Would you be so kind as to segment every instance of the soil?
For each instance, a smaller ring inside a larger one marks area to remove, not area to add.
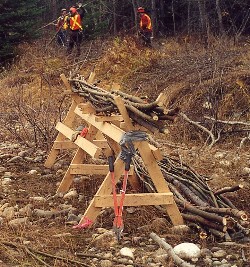
[[[241,111],[241,115],[237,120],[249,121],[250,78],[249,65],[249,41],[238,47],[233,46],[221,53],[215,48],[211,53],[201,48],[198,43],[180,44],[171,39],[158,41],[155,51],[136,47],[132,39],[124,39],[125,44],[118,46],[109,42],[107,47],[103,48],[100,41],[95,49],[90,49],[88,61],[82,56],[81,74],[87,75],[94,65],[100,85],[108,88],[110,81],[119,82],[127,92],[139,96],[145,95],[154,100],[162,90],[169,96],[168,102],[170,107],[180,106],[195,122],[207,114],[212,115],[213,111],[204,109],[203,105],[206,100],[214,105],[218,87],[224,92],[223,97],[218,100],[220,104],[217,108],[218,118],[222,113],[230,122]],[[143,263],[143,257],[149,257],[158,249],[158,245],[152,243],[149,236],[150,232],[155,232],[173,246],[183,242],[192,242],[209,249],[218,245],[219,241],[210,237],[202,241],[196,229],[184,235],[171,233],[168,229],[172,227],[169,217],[155,207],[137,207],[133,210],[124,209],[124,233],[122,242],[111,247],[97,247],[94,241],[101,228],[112,230],[113,210],[109,208],[103,210],[91,228],[82,230],[75,230],[64,215],[47,218],[39,218],[34,215],[29,216],[29,223],[16,228],[10,227],[5,219],[1,224],[0,253],[0,266],[59,266],[82,266],[75,261],[81,261],[84,266],[106,266],[92,261],[92,257],[79,257],[74,253],[111,253],[117,256],[122,247],[130,246],[136,249],[135,255],[138,264],[133,266],[151,266]],[[210,178],[209,185],[213,190],[238,184],[244,185],[243,189],[226,195],[238,209],[250,213],[249,199],[250,195],[250,174],[243,170],[250,167],[249,139],[240,147],[240,143],[245,136],[243,131],[238,133],[236,128],[225,126],[223,130],[227,130],[220,140],[209,149],[206,143],[206,135],[179,117],[174,124],[169,125],[170,135],[156,134],[152,137],[162,145],[162,153],[178,158],[201,174]],[[11,154],[11,157],[0,158],[0,165],[3,169],[0,174],[3,178],[5,172],[11,172],[11,186],[7,192],[0,190],[0,206],[7,202],[17,211],[29,204],[36,209],[59,211],[65,205],[73,205],[76,215],[83,214],[102,181],[103,177],[85,177],[84,181],[74,181],[73,185],[81,199],[77,197],[67,200],[60,197],[53,197],[72,157],[71,152],[63,153],[61,171],[54,167],[48,170],[43,166],[50,150],[31,147],[31,157],[42,155],[41,161],[22,161],[8,162],[8,159],[28,148],[23,143],[19,143],[5,128],[1,135],[1,155]],[[2,88],[29,85],[34,88],[38,83],[41,68],[38,61],[36,66],[32,67],[24,56],[21,62],[26,62],[19,75],[15,76],[16,70],[11,70],[13,74],[1,80]],[[61,68],[60,55],[54,55],[54,61],[48,59],[46,67],[51,70],[46,72],[50,85],[57,93],[62,87],[58,78]],[[246,262],[236,266],[249,266],[250,258],[249,243],[227,248],[228,254],[234,254],[244,247]],[[158,218],[165,218],[168,225],[164,228],[155,223]],[[42,202],[32,200],[31,197],[43,197],[47,200]],[[162,266],[175,266],[169,258]],[[50,256],[38,255],[37,250],[50,254]],[[38,170],[37,174],[29,175],[29,170]],[[27,251],[25,247],[32,247],[35,256],[31,254],[32,250]],[[6,99],[7,95],[2,94],[0,99]],[[195,266],[205,266],[202,261]],[[70,102],[65,105],[65,111]],[[38,260],[44,260],[47,265]],[[159,54],[163,55],[158,61]],[[139,59],[143,53],[143,60]],[[92,47],[89,42],[86,46]],[[219,152],[222,156],[217,158]],[[248,54],[244,53],[248,48]],[[117,262],[114,266],[120,266]],[[198,52],[194,52],[196,47]]]

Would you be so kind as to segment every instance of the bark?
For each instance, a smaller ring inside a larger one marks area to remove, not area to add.
[[[244,186],[241,184],[237,185],[230,187],[226,187],[218,190],[213,194],[218,195],[223,194],[229,192],[234,192],[238,190],[243,188]]]
[[[190,221],[196,223],[198,223],[209,229],[214,229],[221,232],[225,232],[227,229],[227,227],[226,226],[222,226],[208,220],[200,216],[196,215],[182,213],[184,220]]]
[[[157,244],[165,250],[166,250],[167,254],[172,258],[174,262],[177,266],[186,267],[195,267],[195,266],[188,263],[183,260],[174,253],[172,246],[167,243],[161,238],[157,235],[155,233],[151,233],[150,236]]]
[[[225,34],[225,32],[223,24],[222,15],[220,5],[220,0],[216,0],[216,10],[218,18],[219,29],[220,35],[224,36]]]
[[[222,208],[206,207],[200,207],[200,209],[205,211],[217,213],[219,214],[223,214],[233,216],[245,221],[249,218],[248,217],[247,214],[243,211],[237,210],[239,209],[226,208]]]
[[[198,215],[207,219],[213,221],[217,222],[225,226],[227,225],[227,221],[225,217],[220,216],[214,213],[211,213],[203,211],[191,205],[190,203],[181,201],[176,199],[176,203],[180,205],[186,209],[188,211],[194,214]]]

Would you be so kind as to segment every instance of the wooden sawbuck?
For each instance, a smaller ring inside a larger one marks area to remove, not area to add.
[[[72,103],[66,116],[63,122],[58,122],[56,128],[59,132],[45,163],[46,168],[52,167],[55,162],[58,155],[62,149],[75,149],[75,153],[71,162],[57,190],[57,193],[64,193],[68,191],[73,181],[74,175],[103,175],[105,178],[91,201],[82,218],[79,225],[86,223],[86,220],[93,223],[103,208],[114,206],[113,200],[111,179],[108,165],[87,164],[85,160],[87,154],[94,158],[98,158],[103,153],[107,158],[113,152],[115,156],[114,170],[116,184],[123,174],[124,168],[124,162],[118,157],[121,149],[119,143],[125,132],[134,130],[135,128],[128,114],[122,98],[118,96],[114,98],[116,104],[121,115],[102,116],[95,114],[95,110],[92,105],[77,94],[72,92],[71,87],[66,77],[62,73],[61,77],[67,89],[65,93],[70,95],[72,99]],[[137,193],[127,193],[125,199],[124,206],[137,206],[162,205],[165,209],[171,220],[174,226],[183,224],[183,219],[179,210],[173,198],[173,194],[170,190],[157,162],[162,159],[162,155],[159,149],[150,144],[146,141],[133,142],[134,147],[138,150],[157,191],[157,193],[139,193],[140,184],[132,165],[129,174],[128,181],[133,188]],[[88,132],[85,137],[79,136],[73,141],[71,137],[76,132],[72,129],[73,123],[77,117],[81,118],[88,126]],[[94,75],[92,72],[87,83],[93,83]],[[118,195],[118,201],[121,196],[122,195]]]

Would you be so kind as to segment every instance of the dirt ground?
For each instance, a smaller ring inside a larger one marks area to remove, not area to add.
[[[143,257],[150,257],[159,247],[151,243],[149,236],[150,232],[155,232],[173,246],[183,242],[193,242],[210,249],[219,245],[219,241],[209,236],[206,240],[201,240],[197,229],[183,235],[173,233],[169,230],[172,226],[168,216],[155,207],[139,207],[124,210],[124,237],[121,243],[110,246],[97,246],[95,242],[96,235],[100,234],[100,228],[111,230],[114,216],[113,209],[109,208],[103,210],[92,227],[81,231],[73,229],[67,214],[45,217],[39,217],[34,214],[34,209],[57,211],[73,206],[73,215],[79,216],[83,214],[102,181],[103,177],[86,177],[80,181],[76,179],[72,185],[76,190],[78,196],[67,199],[54,196],[72,157],[68,152],[61,155],[59,163],[49,170],[44,167],[44,163],[49,153],[49,149],[24,146],[23,141],[17,142],[16,137],[26,136],[26,140],[33,142],[33,135],[22,128],[13,133],[7,129],[8,124],[3,124],[6,131],[0,132],[0,178],[4,178],[8,172],[11,180],[10,185],[5,191],[0,186],[0,208],[7,202],[14,212],[8,219],[1,219],[0,256],[0,266],[6,267],[43,266],[106,266],[92,261],[92,256],[77,257],[76,253],[92,254],[109,253],[116,255],[122,247],[129,246],[136,248],[136,256],[138,263],[133,266],[152,266],[143,262]],[[226,120],[241,120],[249,123],[249,76],[249,44],[220,52],[219,48],[209,52],[201,48],[199,44],[180,44],[171,39],[159,42],[156,51],[150,51],[136,47],[135,43],[128,38],[122,42],[117,39],[105,48],[101,39],[94,49],[90,49],[92,45],[86,44],[86,55],[82,56],[80,73],[88,75],[94,66],[100,86],[109,87],[111,82],[118,82],[126,92],[139,96],[147,95],[151,99],[155,99],[163,90],[168,96],[169,107],[178,107],[195,121],[203,120],[204,116],[217,116]],[[238,209],[250,214],[250,175],[248,171],[250,167],[249,139],[239,148],[240,144],[246,133],[244,129],[226,125],[218,129],[221,134],[220,140],[209,149],[206,134],[184,120],[180,115],[175,122],[169,125],[170,135],[156,134],[153,138],[160,143],[163,154],[175,157],[209,179],[209,186],[214,190],[239,184],[244,185],[240,191],[225,194]],[[12,90],[16,95],[16,89],[21,90],[25,105],[30,96],[29,92],[33,90],[32,104],[40,102],[41,95],[52,102],[52,106],[58,106],[59,96],[63,86],[58,75],[68,70],[60,60],[61,52],[56,52],[48,58],[45,67],[43,60],[38,59],[40,50],[36,54],[36,65],[32,65],[28,59],[23,57],[21,63],[23,67],[14,68],[12,74],[1,79],[1,99],[2,103],[1,114],[8,110],[14,110],[17,99],[11,95]],[[17,227],[9,227],[9,221],[20,216],[20,210],[30,204],[32,212],[28,216],[28,222]],[[227,248],[227,252],[232,254],[244,249],[246,261],[235,266],[249,266],[250,259],[249,242]],[[53,124],[46,139],[50,148],[56,135]],[[204,106],[204,102],[216,106],[216,115]],[[25,161],[21,158],[9,161],[24,151],[28,151]],[[155,222],[160,218],[164,218],[166,222],[165,228]],[[32,57],[34,48],[26,47],[26,53]],[[175,266],[171,260],[167,260],[163,266]],[[211,121],[203,121],[205,126],[211,130]],[[44,113],[42,118],[45,122],[49,113]],[[59,103],[66,111],[70,101],[66,105]],[[205,266],[203,261],[195,266]],[[37,170],[32,174],[28,173],[32,170]],[[112,266],[124,266],[117,263]],[[41,119],[32,115],[33,119]],[[34,199],[41,196],[42,200]],[[44,251],[48,254],[38,254]],[[56,117],[55,123],[60,119]]]

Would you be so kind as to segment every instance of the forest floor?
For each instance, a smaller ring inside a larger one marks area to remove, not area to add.
[[[59,75],[75,72],[87,77],[91,71],[95,71],[98,86],[108,89],[115,83],[121,85],[121,90],[140,97],[145,95],[150,99],[155,99],[163,91],[168,97],[169,108],[178,107],[194,121],[203,123],[208,129],[212,129],[211,121],[204,121],[204,116],[216,117],[226,121],[242,121],[247,124],[243,126],[224,124],[218,126],[220,134],[218,141],[209,148],[211,141],[204,132],[179,117],[175,122],[169,125],[169,135],[156,134],[152,137],[160,143],[163,154],[175,157],[199,173],[210,178],[209,185],[212,190],[241,184],[245,187],[239,191],[225,194],[238,209],[250,214],[250,143],[249,138],[250,70],[250,42],[247,38],[235,46],[227,40],[227,46],[217,40],[206,49],[199,43],[191,39],[187,42],[180,39],[163,39],[155,41],[153,49],[141,48],[132,37],[117,39],[89,41],[83,44],[82,54],[80,58],[66,57],[63,51],[53,46],[44,53],[42,41],[35,46],[25,45],[21,48],[23,52],[19,61],[1,75],[0,85],[1,89],[0,98],[1,103],[0,116],[2,130],[0,134],[0,225],[1,229],[0,246],[0,266],[6,267],[43,266],[121,266],[176,266],[171,259],[161,252],[159,246],[150,239],[149,234],[155,232],[173,246],[185,242],[191,242],[199,245],[203,250],[203,254],[198,261],[191,263],[197,266],[212,266],[233,267],[250,266],[249,238],[244,242],[225,242],[209,236],[205,239],[200,239],[197,229],[182,233],[174,233],[169,217],[155,207],[140,207],[124,209],[124,237],[119,244],[110,233],[114,215],[112,209],[104,209],[92,227],[84,230],[76,230],[71,227],[81,217],[102,181],[102,177],[86,177],[74,180],[71,191],[72,195],[62,197],[54,196],[72,157],[70,152],[63,153],[51,169],[45,169],[44,163],[49,153],[49,149],[56,135],[54,125],[59,119],[59,115],[48,109],[41,111],[44,101],[49,101],[61,111],[63,117],[71,102],[62,95],[63,86]],[[31,117],[38,124],[44,119],[41,130],[47,136],[46,143],[42,137],[35,139],[32,131],[20,123],[28,120],[32,124]],[[18,116],[19,128],[14,130],[10,126],[16,120],[5,116],[6,112]],[[224,256],[206,255],[205,248],[214,253],[221,250],[225,252]],[[128,248],[132,256],[124,256],[121,252],[121,248]],[[21,99],[27,113],[21,113],[22,109],[17,109]],[[51,125],[45,124],[53,113],[55,117],[54,121],[50,118]]]

